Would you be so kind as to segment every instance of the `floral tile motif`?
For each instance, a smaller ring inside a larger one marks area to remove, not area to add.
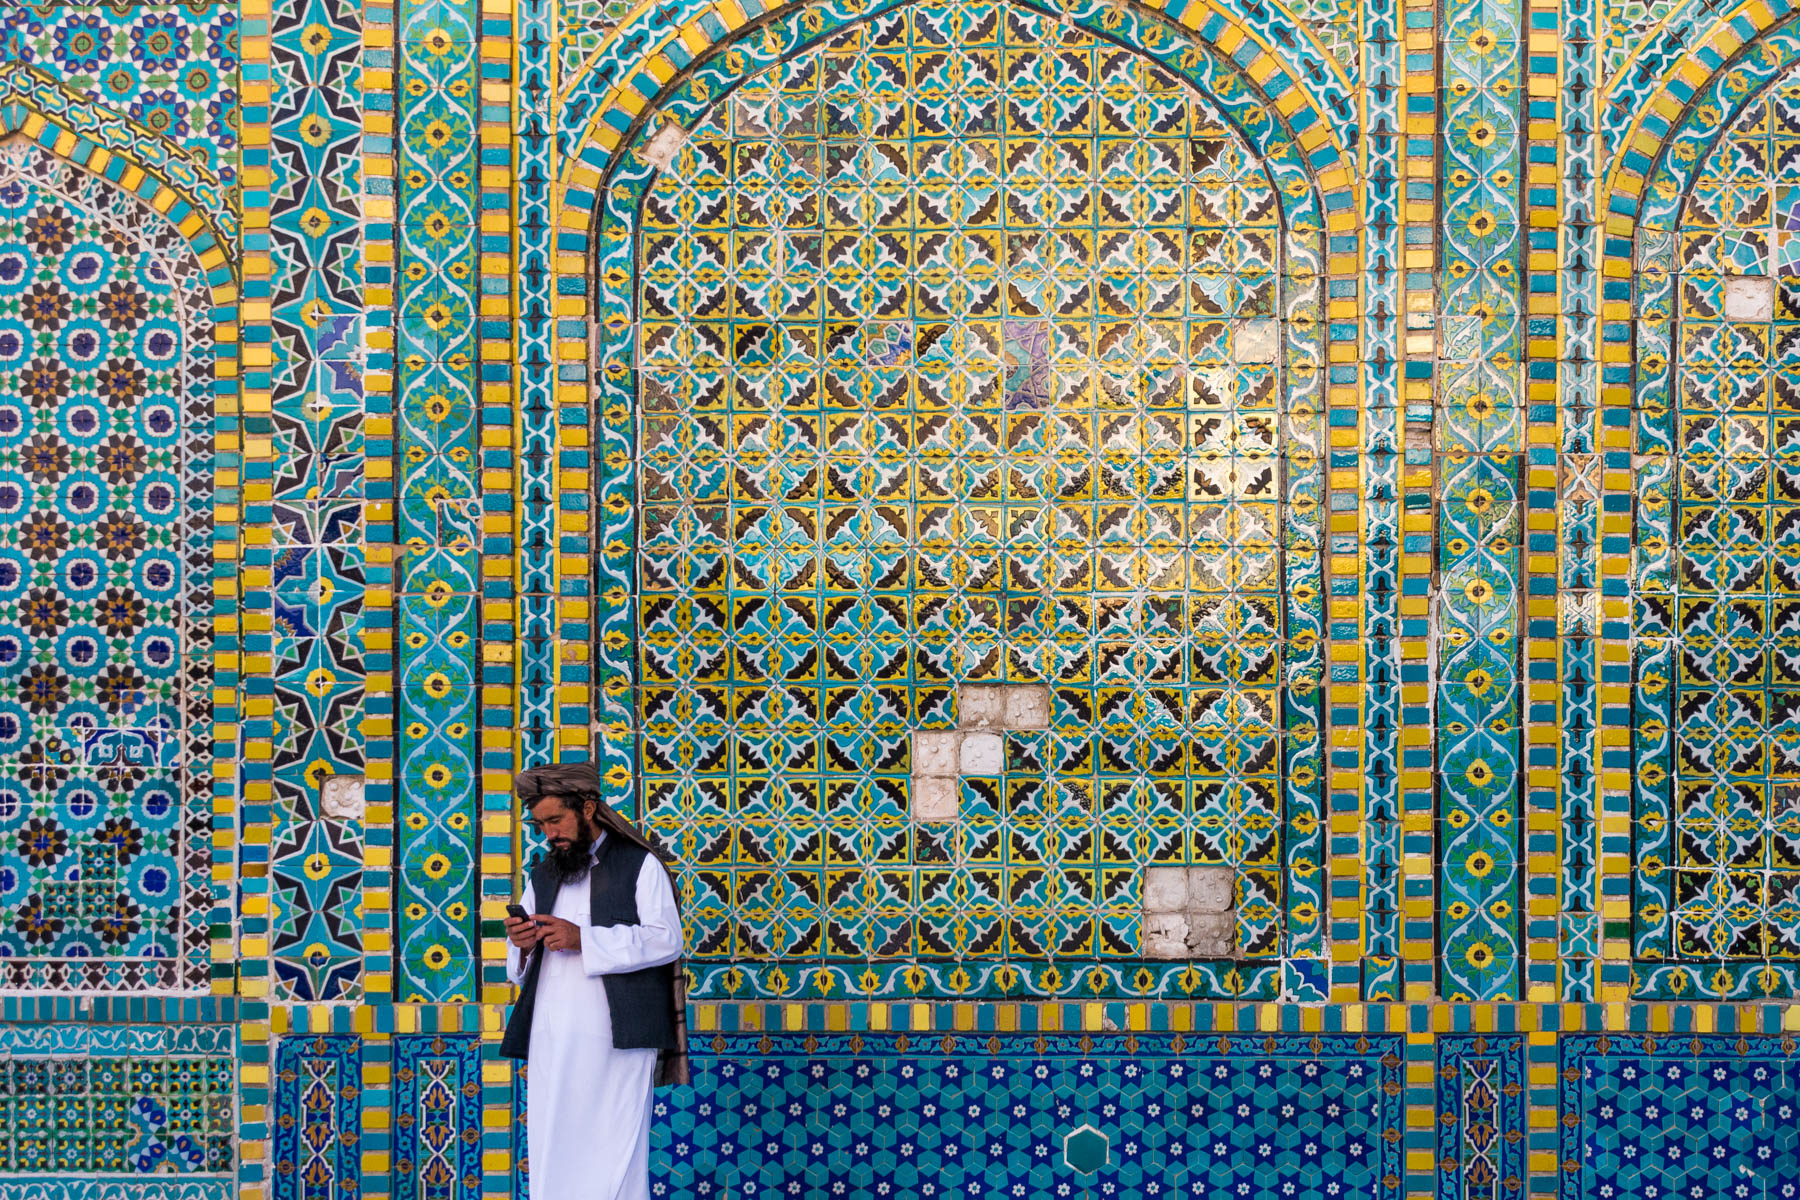
[[[1526,1139],[1525,1042],[1520,1035],[1453,1035],[1440,1038],[1437,1043],[1438,1191],[1439,1200],[1490,1200],[1523,1195],[1526,1178]]]
[[[312,1200],[316,1197],[351,1198],[362,1195],[361,1159],[357,1148],[363,1105],[362,1092],[361,1039],[353,1035],[322,1035],[284,1039],[276,1049],[274,1067],[271,1193],[274,1200]]]
[[[395,1039],[396,1083],[393,1106],[397,1115],[394,1175],[406,1194],[429,1200],[472,1200],[482,1194],[482,1144],[481,1041],[476,1035],[418,1034]]]

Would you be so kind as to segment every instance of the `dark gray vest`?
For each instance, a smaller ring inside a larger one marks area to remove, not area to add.
[[[615,1049],[670,1049],[676,1046],[674,1015],[674,963],[628,972],[601,975],[610,1011]],[[610,833],[602,840],[589,874],[591,926],[638,925],[639,921],[634,889],[646,854],[644,849]],[[499,1051],[503,1057],[528,1059],[530,1034],[544,949],[534,948]],[[534,901],[540,914],[552,914],[564,877],[547,855],[531,871]]]

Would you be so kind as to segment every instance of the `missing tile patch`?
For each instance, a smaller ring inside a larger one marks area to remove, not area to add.
[[[1726,276],[1723,282],[1723,309],[1726,320],[1746,322],[1763,322],[1771,320],[1774,314],[1775,282],[1771,276]]]
[[[686,139],[686,132],[680,125],[670,122],[664,122],[643,146],[642,154],[644,161],[660,170],[667,170]]]
[[[1235,890],[1236,872],[1227,866],[1147,866],[1144,877],[1141,943],[1144,957],[1162,959],[1204,959],[1233,957],[1236,941]]]
[[[1006,760],[1006,733],[1047,729],[1050,723],[1051,699],[1049,687],[1040,685],[965,685],[957,690],[958,729],[919,731],[912,735],[911,755],[913,816],[920,821],[954,820],[959,813],[960,779],[968,777],[997,777],[1003,773]]]
[[[320,804],[323,815],[328,818],[342,820],[361,820],[365,813],[365,780],[363,776],[333,775],[325,778],[320,788]]]

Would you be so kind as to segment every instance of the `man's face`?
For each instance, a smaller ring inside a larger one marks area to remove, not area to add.
[[[543,795],[531,807],[527,823],[532,830],[544,837],[553,853],[560,859],[569,859],[578,856],[584,859],[594,840],[595,830],[587,816],[573,807],[562,797],[554,795]]]

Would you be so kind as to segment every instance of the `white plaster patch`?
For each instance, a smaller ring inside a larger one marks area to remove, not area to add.
[[[680,125],[670,122],[664,122],[643,146],[642,156],[646,162],[660,170],[668,170],[675,155],[686,140],[686,132]]]
[[[1765,276],[1727,276],[1723,282],[1723,305],[1725,318],[1730,321],[1765,322],[1773,318],[1775,291],[1775,279]]]
[[[1233,957],[1236,937],[1235,894],[1235,870],[1224,866],[1147,865],[1143,879],[1141,938],[1142,953],[1151,959],[1212,959]]]
[[[1190,913],[1187,919],[1187,951],[1191,958],[1226,958],[1232,956],[1235,941],[1236,927],[1235,915],[1231,913]]]
[[[1003,740],[997,733],[970,733],[964,736],[961,747],[961,764],[962,774],[968,776],[996,776],[1001,774],[1004,759]]]
[[[964,735],[958,731],[927,731],[913,734],[912,767],[914,775],[925,777],[955,777],[960,769],[959,752]]]
[[[965,686],[958,689],[958,713],[960,726],[965,730],[991,729],[1002,726],[1005,718],[1007,688],[1000,686]]]
[[[333,775],[325,778],[320,788],[320,804],[323,815],[328,818],[342,820],[362,820],[365,812],[365,780],[363,776]]]
[[[1143,903],[1147,912],[1161,913],[1184,912],[1187,904],[1187,867],[1152,865],[1146,868]]]
[[[915,818],[921,821],[953,821],[958,819],[960,807],[960,787],[957,779],[952,777],[915,777],[913,784],[913,811]]]
[[[1018,730],[1033,730],[1049,728],[1050,720],[1050,693],[1048,687],[1034,686],[1018,686],[1006,688],[1004,723],[1007,728]]]
[[[1235,361],[1240,364],[1272,363],[1276,361],[1278,346],[1278,324],[1272,319],[1254,319],[1241,322],[1236,331],[1233,343]]]
[[[1188,924],[1184,913],[1147,914],[1143,917],[1142,936],[1144,956],[1152,958],[1177,959],[1187,959]]]
[[[1235,870],[1224,866],[1191,866],[1186,869],[1187,904],[1190,912],[1207,913],[1223,913],[1232,910],[1234,906]]]

